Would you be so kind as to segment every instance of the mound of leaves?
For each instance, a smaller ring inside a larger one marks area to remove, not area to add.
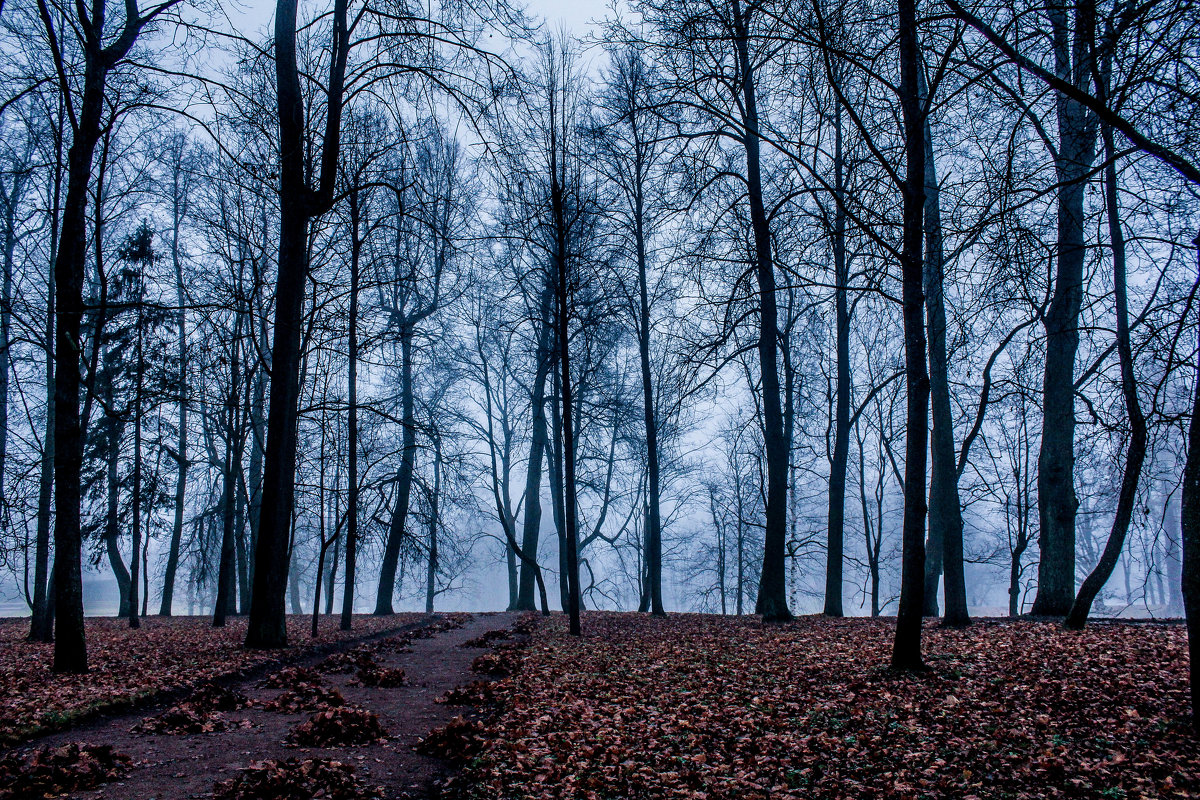
[[[131,760],[127,755],[114,751],[111,746],[92,746],[72,743],[53,748],[44,747],[24,755],[11,753],[0,758],[0,800],[26,800],[91,789],[103,783],[123,777],[131,769]]]
[[[475,681],[464,687],[456,687],[445,693],[442,697],[438,698],[436,702],[448,705],[488,706],[496,704],[498,699],[494,682],[490,681]]]
[[[375,656],[367,646],[360,646],[349,650],[331,655],[318,664],[316,668],[320,673],[349,673],[378,666]]]
[[[472,663],[471,668],[474,672],[495,677],[506,677],[518,674],[521,670],[521,658],[515,650],[506,649],[484,654],[476,658]]]
[[[326,800],[376,800],[383,796],[382,787],[368,785],[355,776],[353,766],[338,761],[326,759],[289,759],[255,762],[238,773],[233,779],[216,784],[213,795],[216,800],[312,800],[317,797]]]
[[[487,739],[487,732],[481,722],[458,716],[444,726],[436,729],[418,742],[415,748],[417,752],[459,764],[468,762],[482,751]]]
[[[310,719],[293,730],[287,738],[286,743],[293,746],[315,747],[366,745],[387,739],[387,732],[383,729],[377,714],[366,709],[346,707],[328,709],[314,714]]]
[[[201,686],[193,692],[187,699],[187,703],[203,710],[224,712],[240,710],[251,707],[255,703],[241,693],[221,685],[209,683]]]
[[[359,669],[355,679],[351,680],[351,685],[359,685],[367,687],[386,688],[397,688],[407,685],[405,671],[400,668],[390,668],[377,665]]]
[[[300,684],[322,684],[324,680],[321,674],[311,667],[286,667],[276,672],[271,674],[259,682],[259,687],[270,688],[288,689]]]
[[[458,645],[463,648],[490,648],[494,642],[509,638],[510,634],[508,630],[492,630]]]
[[[524,636],[532,635],[536,630],[539,623],[539,618],[537,614],[533,613],[528,613],[521,616],[509,629],[512,634]]]
[[[412,640],[412,636],[406,633],[382,639],[374,643],[373,647],[376,652],[383,652],[400,653],[409,651]]]
[[[288,714],[323,710],[347,705],[344,696],[335,688],[328,687],[318,683],[304,682],[295,685],[264,705],[267,710]]]
[[[231,720],[219,711],[208,710],[191,702],[186,702],[171,708],[161,714],[145,718],[130,730],[135,733],[161,735],[181,735],[224,731],[237,728],[253,728],[253,723],[248,720]]]

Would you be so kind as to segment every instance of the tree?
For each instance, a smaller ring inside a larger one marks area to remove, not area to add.
[[[47,0],[39,0],[38,12],[53,55],[59,90],[73,131],[67,158],[66,189],[54,266],[57,322],[55,356],[55,484],[54,583],[56,616],[54,669],[58,672],[82,673],[88,671],[82,607],[80,492],[84,437],[79,405],[81,353],[80,331],[83,312],[83,285],[86,266],[86,215],[89,185],[96,148],[105,130],[103,120],[105,90],[110,74],[126,61],[139,36],[180,2],[171,0],[141,11],[136,0],[125,2],[123,18],[112,30],[107,27],[107,1],[99,0],[89,13],[82,5],[65,4],[52,10]],[[76,84],[70,77],[76,67],[67,60],[75,55],[67,47],[74,49],[82,61],[82,80]]]

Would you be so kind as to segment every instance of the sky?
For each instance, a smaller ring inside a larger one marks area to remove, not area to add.
[[[545,20],[551,28],[561,26],[577,35],[583,35],[591,31],[590,21],[601,19],[605,16],[609,5],[607,0],[527,0],[527,10]]]

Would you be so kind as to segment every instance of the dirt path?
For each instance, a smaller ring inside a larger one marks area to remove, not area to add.
[[[286,714],[255,708],[224,713],[230,720],[249,720],[255,727],[186,735],[138,735],[129,731],[147,712],[116,717],[87,728],[49,736],[35,744],[52,746],[74,741],[95,745],[108,744],[133,758],[136,766],[124,779],[74,796],[112,800],[182,800],[211,797],[214,783],[233,777],[239,770],[254,761],[289,758],[331,758],[355,765],[356,773],[368,783],[384,786],[386,798],[428,798],[433,782],[446,772],[442,761],[416,753],[412,749],[417,740],[463,711],[434,701],[448,690],[481,678],[470,670],[471,660],[486,651],[458,646],[488,631],[506,628],[518,618],[513,613],[472,616],[462,628],[439,632],[431,638],[413,640],[409,652],[380,651],[376,658],[382,666],[403,668],[409,684],[399,688],[372,688],[349,685],[352,674],[325,674],[325,684],[342,692],[348,704],[375,711],[389,736],[386,742],[357,747],[307,748],[283,746],[284,739],[291,730],[308,719],[311,713]],[[279,694],[279,690],[259,688],[254,680],[229,686],[253,699],[266,700]]]

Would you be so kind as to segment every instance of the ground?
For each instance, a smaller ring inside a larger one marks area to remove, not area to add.
[[[0,760],[0,798],[29,796],[5,792],[4,769],[15,764],[83,760],[104,784],[70,796],[105,798],[312,798],[319,783],[333,799],[444,797],[453,800],[570,800],[835,798],[1200,798],[1200,741],[1187,729],[1186,634],[1177,624],[1103,622],[1075,634],[1047,621],[984,621],[962,631],[926,625],[926,673],[897,675],[886,667],[894,626],[887,620],[802,618],[794,623],[764,626],[758,619],[676,614],[660,620],[643,615],[593,612],[583,616],[584,637],[571,637],[561,616],[478,615],[415,620],[403,631],[379,634],[340,653],[298,655],[312,670],[258,670],[267,676],[225,681],[233,695],[208,695],[211,711],[194,695],[179,705],[115,714],[33,742]],[[307,692],[318,700],[312,708],[291,707],[290,700]],[[173,735],[161,730],[183,721],[193,732]],[[79,756],[71,742],[101,747]],[[331,706],[324,692],[341,692]]]
[[[287,622],[290,647],[280,651],[244,651],[245,618],[231,618],[225,628],[214,628],[209,617],[147,617],[138,630],[130,630],[127,619],[91,618],[86,620],[89,672],[85,675],[53,675],[53,645],[27,642],[28,619],[0,619],[0,745],[18,744],[40,734],[76,724],[84,718],[152,700],[164,692],[177,691],[196,683],[262,668],[274,661],[294,659],[336,643],[396,629],[419,619],[424,615],[401,614],[388,617],[355,616],[351,633],[339,631],[337,617],[322,617],[316,639],[311,636],[311,616],[290,616]]]
[[[765,627],[755,620],[679,614],[661,620],[629,614],[590,613],[583,618],[584,637],[570,638],[560,617],[539,628],[526,654],[520,676],[495,685],[500,711],[482,732],[487,744],[454,781],[459,797],[498,798],[729,798],[1183,798],[1200,796],[1200,745],[1182,723],[1188,711],[1186,633],[1179,625],[1100,623],[1074,634],[1050,622],[984,621],[961,631],[928,624],[924,638],[930,671],[917,676],[894,674],[886,668],[894,626],[890,621],[803,618],[791,624]]]

